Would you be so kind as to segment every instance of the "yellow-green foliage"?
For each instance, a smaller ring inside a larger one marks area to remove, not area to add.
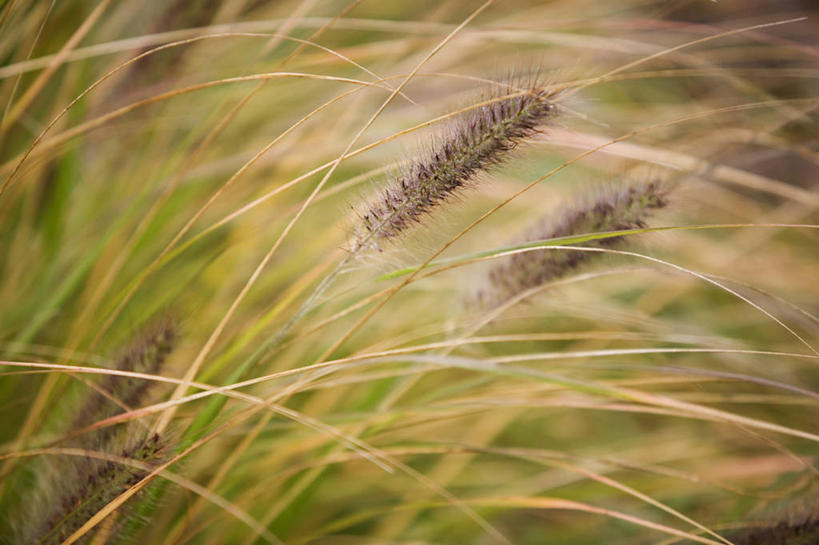
[[[766,538],[793,545],[815,539],[819,317],[819,122],[819,12],[809,0],[546,1],[542,0],[228,0],[0,0],[0,543],[306,544],[750,544]]]

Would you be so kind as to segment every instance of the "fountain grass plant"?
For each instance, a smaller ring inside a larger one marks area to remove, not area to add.
[[[816,8],[807,2],[535,2],[520,0],[418,2],[194,0],[164,2],[8,0],[0,9],[0,543],[312,544],[768,544],[803,545],[816,537],[817,390],[819,145]],[[775,505],[804,505],[765,517]]]

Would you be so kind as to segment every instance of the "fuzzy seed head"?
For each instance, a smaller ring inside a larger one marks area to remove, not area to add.
[[[147,380],[107,374],[99,384],[99,391],[90,391],[76,414],[70,429],[79,429],[105,418],[115,415],[123,411],[122,407],[138,407],[155,383]],[[116,359],[115,370],[155,374],[159,372],[165,360],[173,349],[178,338],[178,327],[175,321],[167,317],[149,326],[135,336]],[[104,428],[95,433],[106,435],[112,433],[113,428]]]
[[[776,521],[767,523],[740,531],[735,535],[730,536],[730,541],[736,545],[814,545],[819,543],[819,504],[814,501],[813,505],[807,506]]]
[[[645,220],[652,211],[666,206],[668,189],[663,187],[658,181],[645,184],[629,186],[619,190],[609,192],[565,211],[558,217],[541,220],[540,224],[531,230],[525,242],[598,232],[619,231],[646,227]],[[491,269],[488,276],[488,287],[479,297],[482,302],[494,305],[510,299],[524,292],[564,276],[595,257],[597,253],[576,251],[555,251],[544,249],[525,252],[512,255]],[[583,243],[584,246],[602,248],[616,246],[622,242],[621,236]]]
[[[55,545],[61,543],[80,528],[103,507],[149,474],[148,469],[91,457],[65,456],[49,460],[49,479],[42,485],[40,506],[36,507],[28,501],[25,524],[21,525],[15,542],[20,544]],[[163,442],[158,435],[132,435],[115,447],[109,444],[104,446],[106,452],[153,467],[162,462],[166,456]]]
[[[543,125],[554,117],[556,111],[555,94],[534,85],[523,91],[511,86],[503,90],[503,94],[485,99],[486,103],[467,112],[455,122],[446,136],[439,137],[423,149],[418,159],[409,163],[402,168],[388,187],[361,214],[353,247],[354,251],[366,247],[378,247],[379,243],[400,236],[437,206],[470,184],[478,173],[504,161],[512,150],[524,139],[538,132]]]

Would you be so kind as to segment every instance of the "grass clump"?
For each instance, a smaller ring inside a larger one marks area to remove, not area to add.
[[[0,543],[211,545],[479,544],[738,545],[781,539],[813,540],[814,511],[752,525],[755,513],[815,495],[819,443],[817,390],[819,181],[815,7],[797,0],[778,2],[443,0],[437,3],[324,0],[157,2],[13,1],[0,3]],[[644,182],[590,187],[581,198],[578,180],[612,180],[618,172]],[[549,79],[490,78],[518,66]],[[155,319],[170,307],[185,325],[184,343],[176,321]],[[373,178],[384,182],[375,197],[360,198]],[[484,305],[459,305],[482,287]],[[412,159],[392,169],[422,133]],[[649,231],[664,231],[650,244],[633,244]]]

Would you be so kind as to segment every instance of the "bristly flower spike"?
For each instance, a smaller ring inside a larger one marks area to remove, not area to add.
[[[645,221],[651,212],[666,206],[669,187],[657,181],[648,183],[626,186],[621,189],[607,191],[572,208],[566,210],[555,218],[549,217],[542,220],[530,231],[523,241],[527,242],[592,233],[637,229],[646,227]],[[514,254],[499,263],[490,270],[486,289],[479,297],[480,301],[491,306],[511,299],[530,290],[568,274],[593,258],[597,253],[572,250],[558,251],[543,249]],[[583,243],[587,247],[603,248],[616,246],[623,241],[621,236]]]
[[[124,407],[133,408],[138,406],[156,383],[151,381],[108,374],[99,384],[99,391],[89,392],[87,397],[76,413],[71,429],[80,429],[97,421],[122,412]],[[115,360],[115,370],[154,374],[159,373],[167,357],[174,348],[179,335],[177,322],[170,317],[166,316],[145,328],[133,337]],[[102,436],[110,437],[114,428],[104,428],[96,433],[97,437],[88,439],[93,442],[99,442]]]
[[[61,441],[62,445],[121,457],[137,462],[137,467],[89,456],[66,456],[46,458],[39,474],[40,490],[32,491],[20,507],[27,509],[25,516],[19,515],[20,522],[14,543],[61,544],[103,507],[148,474],[147,468],[138,465],[155,466],[166,458],[167,441],[156,434],[147,434],[135,421],[124,426],[103,428]],[[143,402],[155,382],[111,374],[100,381],[97,391],[89,391],[77,411],[69,430],[77,430],[123,411],[123,407],[137,407]],[[177,322],[168,315],[136,334],[116,359],[115,368],[120,371],[133,371],[151,374],[158,374],[166,358],[173,349],[179,335]]]
[[[482,101],[480,105],[466,112],[453,123],[447,135],[438,137],[422,151],[419,158],[405,165],[378,198],[369,204],[361,215],[353,246],[353,251],[368,247],[378,247],[380,242],[397,237],[444,201],[469,185],[478,173],[504,161],[512,150],[523,140],[539,132],[543,125],[555,116],[557,109],[555,102],[556,93],[535,84],[529,84],[523,88],[510,84]]]
[[[158,435],[129,437],[117,450],[108,453],[136,462],[137,466],[89,457],[65,456],[53,463],[49,469],[50,476],[40,492],[42,499],[38,502],[29,496],[26,506],[28,512],[21,518],[13,544],[57,545],[63,542],[110,502],[149,474],[149,468],[155,467],[166,459],[166,446]]]
[[[732,543],[736,545],[814,545],[819,543],[819,502],[815,498],[810,502],[793,510],[776,520],[739,531],[729,536]]]

